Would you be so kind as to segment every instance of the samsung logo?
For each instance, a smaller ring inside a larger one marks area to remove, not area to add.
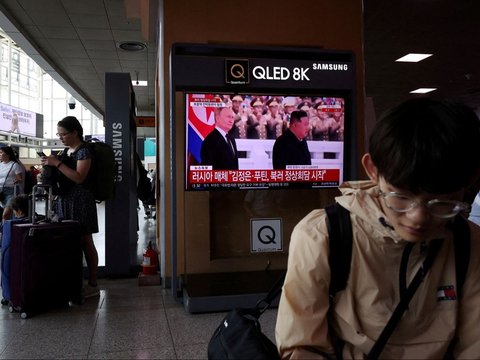
[[[123,159],[123,150],[122,127],[122,123],[112,123],[112,147],[114,151],[115,160],[117,164],[117,169],[116,182],[123,182],[123,165],[122,167]]]
[[[348,64],[344,64],[326,63],[314,63],[313,66],[313,70],[335,71],[347,71],[348,69]]]

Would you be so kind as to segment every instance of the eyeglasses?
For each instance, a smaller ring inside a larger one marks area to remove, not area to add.
[[[452,200],[447,200],[433,199],[425,203],[414,199],[396,192],[384,192],[380,191],[379,196],[383,197],[385,203],[388,208],[396,212],[405,213],[422,204],[425,205],[430,214],[438,218],[446,219],[454,217],[459,213],[470,209],[470,205],[463,202]]]
[[[70,132],[66,132],[64,133],[57,133],[56,135],[61,138],[69,134],[70,134]]]

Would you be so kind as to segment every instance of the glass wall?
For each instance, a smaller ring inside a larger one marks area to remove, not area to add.
[[[85,135],[100,135],[105,133],[102,120],[97,117],[89,110],[77,102],[75,109],[69,109],[67,100],[72,96],[50,76],[46,73],[31,59],[0,29],[0,102],[44,115],[44,132],[43,137],[47,139],[55,138],[57,122],[67,115],[76,116],[82,124]]]
[[[84,135],[105,135],[105,130],[102,120],[97,117],[77,100],[75,109],[69,109],[68,100],[72,96],[50,76],[46,73],[30,58],[0,29],[0,103],[38,113],[43,115],[43,139],[57,139],[56,123],[67,115],[75,116],[81,123],[84,130]],[[97,206],[100,233],[94,234],[94,240],[99,256],[99,266],[105,266],[105,219],[104,202]],[[40,161],[35,148],[19,145],[18,149],[20,159],[27,168],[31,166],[39,167]]]

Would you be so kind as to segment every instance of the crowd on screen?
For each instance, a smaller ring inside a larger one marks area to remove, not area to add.
[[[235,114],[235,123],[230,133],[235,139],[276,139],[285,132],[289,125],[290,114],[296,110],[305,110],[309,116],[309,131],[306,140],[333,141],[344,141],[344,99],[332,97],[298,97],[234,95],[221,95],[224,102],[231,107]]]

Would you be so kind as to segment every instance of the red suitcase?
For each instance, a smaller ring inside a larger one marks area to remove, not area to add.
[[[33,314],[53,307],[82,302],[83,262],[82,242],[80,226],[78,222],[74,221],[52,222],[47,221],[35,223],[23,223],[13,224],[11,232],[10,254],[11,258],[10,273],[10,311],[21,311],[21,317],[25,318]],[[33,203],[33,214],[35,214],[35,207]],[[36,217],[32,216],[32,222]],[[49,208],[47,206],[47,217]]]

